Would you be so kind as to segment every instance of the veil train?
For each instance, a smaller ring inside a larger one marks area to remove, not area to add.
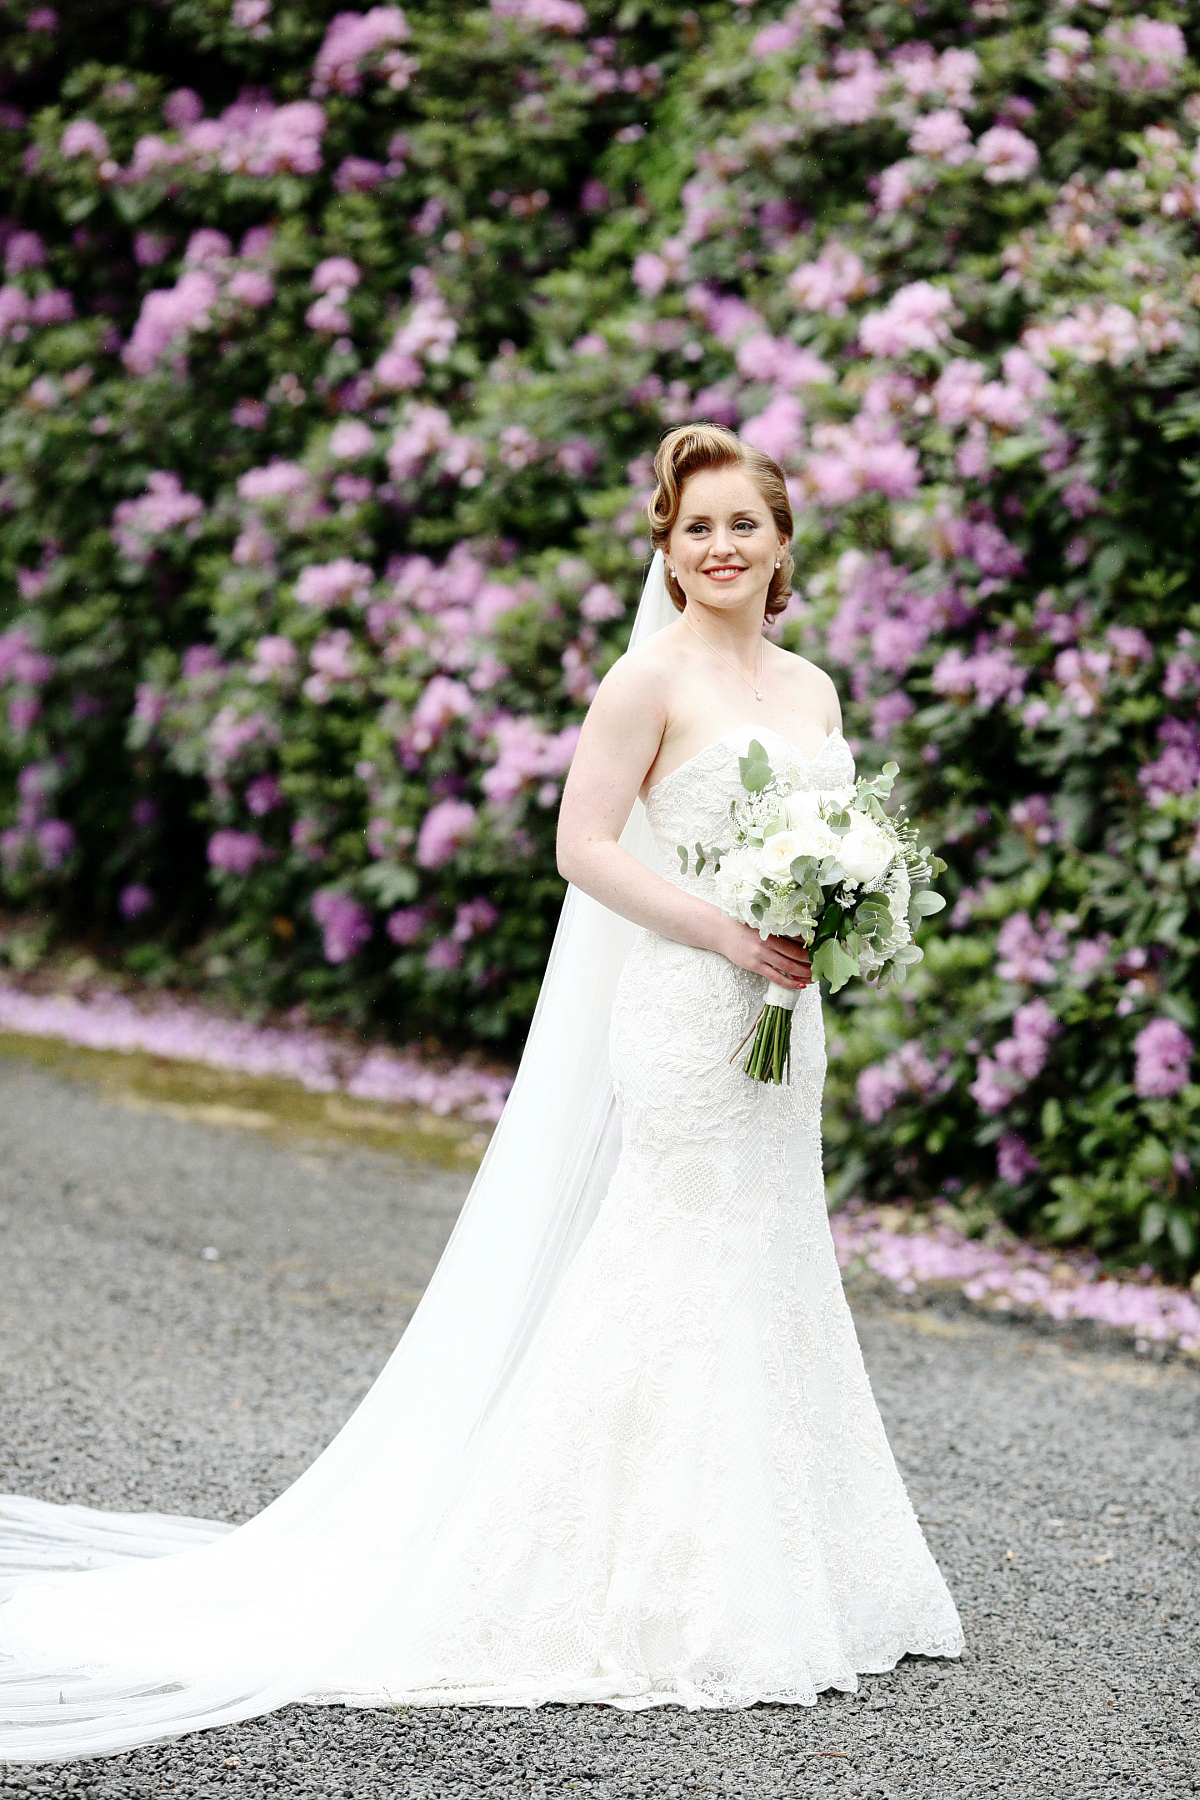
[[[477,1442],[599,1206],[616,1163],[621,1135],[608,1068],[607,1036],[614,989],[635,928],[575,889],[569,889],[515,1086],[442,1258],[404,1336],[366,1397],[332,1443],[290,1489],[242,1527],[150,1514],[116,1515],[8,1496],[0,1505],[0,1760],[33,1761],[98,1754],[262,1714],[294,1700],[335,1692],[339,1651],[420,1588],[422,1551],[469,1472]],[[644,583],[630,647],[675,618],[657,552]],[[644,863],[653,861],[652,839],[639,801],[620,841]]]

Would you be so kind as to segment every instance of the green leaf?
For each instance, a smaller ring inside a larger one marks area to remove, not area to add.
[[[761,743],[753,739],[748,748],[748,755],[739,758],[739,767],[742,784],[747,791],[753,793],[762,792],[769,784],[773,777],[768,755]]]
[[[1041,1116],[1041,1126],[1044,1137],[1048,1140],[1052,1140],[1061,1129],[1063,1121],[1062,1108],[1057,1099],[1048,1098],[1043,1106]]]
[[[700,876],[703,872],[708,860],[701,844],[697,843],[695,847],[697,861],[696,862],[696,875]]]
[[[913,895],[911,901],[911,908],[924,917],[932,916],[944,909],[946,902],[944,897],[931,889],[925,889]]]
[[[1165,1207],[1159,1202],[1155,1201],[1148,1204],[1142,1212],[1139,1235],[1142,1243],[1147,1245],[1156,1241],[1162,1234],[1166,1226],[1167,1216]]]
[[[419,890],[419,881],[415,871],[408,867],[389,863],[378,863],[367,868],[360,877],[360,885],[370,893],[381,907],[388,907],[415,899]]]
[[[1168,1221],[1168,1234],[1174,1248],[1181,1258],[1190,1258],[1194,1247],[1194,1235],[1192,1227],[1186,1216],[1179,1212],[1172,1212]]]
[[[830,991],[836,993],[854,976],[860,974],[858,962],[835,937],[828,937],[814,952],[812,958],[812,971],[814,979],[827,979],[830,985]]]
[[[681,873],[687,874],[689,865],[689,854],[685,846],[679,844],[677,851],[681,864]]]

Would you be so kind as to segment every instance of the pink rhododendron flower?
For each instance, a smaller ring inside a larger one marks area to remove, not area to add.
[[[898,689],[876,701],[872,710],[872,733],[877,739],[886,740],[895,728],[906,721],[915,710],[915,704],[903,690]]]
[[[448,415],[438,407],[418,404],[410,407],[406,420],[396,432],[387,451],[387,461],[393,477],[398,480],[407,479],[416,474],[429,457],[448,447],[454,435]]]
[[[309,664],[316,673],[330,680],[348,680],[355,674],[354,649],[354,638],[349,630],[341,628],[321,635],[310,649]]]
[[[74,121],[65,128],[60,141],[60,153],[66,159],[72,159],[86,154],[97,161],[107,159],[110,153],[107,137],[101,128],[91,120],[84,118]]]
[[[1194,1046],[1182,1028],[1173,1019],[1159,1018],[1152,1021],[1139,1032],[1135,1040],[1135,1066],[1134,1085],[1139,1097],[1146,1099],[1170,1098],[1182,1090],[1189,1082]]]
[[[580,611],[583,618],[593,623],[599,623],[625,616],[625,604],[610,586],[605,583],[595,583],[586,590],[580,601]]]
[[[329,450],[331,455],[341,460],[356,460],[371,454],[375,447],[375,435],[362,420],[341,420],[334,428],[329,438]]]
[[[46,259],[46,247],[40,236],[34,231],[18,230],[9,237],[4,250],[5,272],[11,276],[27,270],[44,266]]]
[[[996,1162],[998,1178],[1007,1185],[1019,1186],[1030,1176],[1038,1172],[1041,1165],[1023,1138],[1013,1131],[1001,1134],[996,1147]]]
[[[409,38],[409,28],[401,8],[394,6],[376,6],[363,13],[339,13],[330,21],[313,69],[312,94],[319,96],[331,91],[352,94],[360,91],[364,64],[373,63],[395,91],[407,86],[415,65],[412,60],[396,48]]]
[[[774,396],[762,413],[744,421],[741,430],[743,440],[762,450],[776,461],[786,464],[802,453],[804,446],[804,407],[794,395],[778,393]]]
[[[1190,688],[1200,685],[1200,661],[1195,654],[1196,642],[1195,634],[1185,629],[1178,632],[1177,639],[1178,652],[1168,660],[1163,683],[1163,691],[1166,699],[1180,699]]]
[[[46,290],[34,297],[30,311],[31,322],[36,325],[49,325],[69,322],[76,316],[72,296],[64,289]]]
[[[985,180],[993,184],[1026,180],[1036,167],[1039,159],[1038,147],[1020,131],[998,125],[983,133],[978,142],[977,154],[983,166]]]
[[[41,821],[35,828],[34,835],[42,867],[49,872],[57,871],[62,867],[75,847],[75,834],[71,825],[63,820],[51,818]]]
[[[1088,80],[1094,76],[1095,66],[1091,58],[1092,38],[1086,31],[1063,25],[1051,26],[1049,34],[1049,47],[1043,67],[1051,80],[1066,83]]]
[[[22,289],[13,285],[0,286],[0,338],[10,338],[15,341],[20,341],[26,336],[32,309],[30,301]]]
[[[338,889],[323,889],[314,894],[310,904],[312,914],[322,929],[324,954],[327,961],[336,965],[351,959],[365,946],[372,933],[371,921],[365,909],[349,895]]]
[[[270,409],[264,401],[250,398],[245,398],[235,403],[230,415],[231,423],[240,429],[262,430],[269,421]]]
[[[996,1044],[992,1056],[979,1057],[976,1079],[968,1090],[985,1113],[996,1114],[1042,1072],[1048,1053],[1049,1042],[1061,1029],[1045,1001],[1037,999],[1017,1008],[1012,1021],[1012,1035]]]
[[[284,797],[283,792],[274,776],[268,774],[257,777],[246,786],[244,797],[248,811],[255,817],[262,817],[282,804]]]
[[[859,326],[859,340],[867,354],[888,357],[902,357],[912,351],[934,351],[947,339],[955,309],[952,294],[946,289],[924,280],[901,287],[882,310],[865,315]]]
[[[972,141],[970,131],[960,113],[953,109],[941,108],[923,115],[916,121],[909,138],[909,148],[914,154],[943,162],[950,167],[964,162],[970,157]]]
[[[1140,628],[1115,625],[1106,630],[1106,640],[1116,657],[1123,662],[1134,663],[1153,660],[1154,650],[1150,640]]]
[[[588,22],[587,10],[575,0],[491,0],[491,9],[494,15],[502,19],[511,20],[534,29],[556,32],[565,35],[577,35],[586,30]]]
[[[1012,822],[1027,840],[1036,845],[1047,845],[1058,840],[1059,832],[1048,795],[1032,794],[1011,804],[1009,816]]]
[[[333,186],[338,193],[370,192],[386,178],[388,171],[384,164],[362,157],[350,156],[343,159],[333,176]]]
[[[319,294],[333,293],[343,297],[359,285],[361,278],[361,273],[357,265],[349,258],[342,256],[335,256],[322,260],[314,269],[310,283],[313,290]]]
[[[489,931],[498,923],[500,915],[496,909],[487,899],[481,897],[457,906],[452,936],[460,943],[467,943],[477,934]]]
[[[1058,964],[1066,954],[1067,944],[1065,933],[1051,926],[1048,918],[1041,916],[1036,927],[1026,911],[1020,911],[1009,916],[1003,923],[998,934],[996,974],[1002,979],[1031,984],[1048,985],[1056,979]]]
[[[1095,712],[1106,685],[1112,661],[1111,654],[1103,651],[1069,649],[1059,653],[1055,660],[1054,669],[1055,680],[1062,686],[1064,699],[1078,717],[1090,717]]]
[[[846,248],[836,239],[828,239],[815,260],[798,265],[788,278],[788,290],[801,306],[813,311],[823,311],[838,318],[846,313],[846,301],[861,298],[874,291],[877,285],[875,278],[868,274],[860,257]]]
[[[452,937],[444,937],[434,941],[425,953],[424,962],[426,968],[433,972],[450,972],[460,967],[463,960],[463,945]]]
[[[1036,361],[1050,366],[1058,355],[1075,358],[1087,364],[1108,363],[1113,366],[1121,366],[1140,354],[1144,347],[1136,316],[1119,303],[1096,303],[1081,304],[1076,313],[1046,325],[1030,325],[1022,334],[1022,343]]]
[[[271,35],[270,27],[266,24],[271,12],[271,0],[234,0],[231,15],[234,25],[240,29],[249,31],[256,38],[265,38]]]
[[[831,368],[811,351],[786,339],[775,338],[767,333],[754,333],[738,346],[736,358],[738,369],[750,379],[771,383],[793,390],[811,383],[826,382],[832,378]]]
[[[475,704],[471,691],[463,682],[438,674],[430,679],[418,700],[403,740],[406,746],[422,755],[431,749],[452,722],[471,713]]]
[[[163,114],[167,124],[174,129],[181,131],[203,118],[203,104],[196,92],[188,88],[182,88],[173,92],[163,104]]]
[[[475,807],[464,801],[448,799],[438,803],[427,812],[419,829],[416,852],[416,861],[423,868],[438,868],[451,860],[460,845],[474,833],[477,817]]]
[[[956,648],[949,649],[939,660],[933,670],[932,685],[936,693],[971,696],[985,712],[1001,700],[1013,706],[1021,699],[1028,672],[1018,665],[1009,649],[1003,646],[999,648],[978,648],[972,656],[965,656]]]
[[[1071,973],[1085,982],[1107,963],[1112,943],[1110,935],[1101,933],[1097,938],[1079,940],[1073,951],[1070,964]]]
[[[315,174],[322,165],[320,145],[326,124],[324,110],[313,101],[298,101],[279,107],[263,95],[250,95],[237,100],[216,119],[199,118],[183,127],[181,144],[172,147],[159,139],[142,139],[135,150],[132,173],[139,177],[161,162],[186,161],[203,169],[215,168],[229,174],[239,173],[261,178],[286,173]]]
[[[247,750],[275,744],[279,738],[279,727],[263,712],[242,713],[231,703],[220,708],[210,722],[205,732],[206,769],[211,779],[222,780]]]
[[[386,931],[393,942],[400,946],[405,947],[413,943],[424,931],[429,921],[427,910],[419,906],[396,910],[387,918]]]
[[[1160,724],[1157,735],[1161,755],[1139,770],[1138,777],[1151,806],[1161,806],[1169,796],[1188,796],[1200,788],[1200,728],[1194,720],[1185,721],[1170,717]]]
[[[205,227],[191,233],[182,260],[185,267],[209,267],[214,264],[223,264],[232,255],[232,244],[227,235],[219,230]]]
[[[310,565],[301,571],[296,581],[294,590],[297,603],[325,611],[339,605],[363,606],[375,577],[369,566],[342,557],[325,564]]]
[[[131,883],[122,888],[118,896],[118,908],[123,918],[131,922],[151,911],[155,903],[155,898],[151,889],[142,883]]]
[[[489,800],[502,805],[513,801],[526,785],[549,776],[561,776],[569,768],[579,737],[579,726],[570,726],[555,734],[544,733],[530,718],[514,718],[502,715],[494,720],[490,734],[497,751],[496,763],[482,775],[482,788]]]
[[[927,163],[921,159],[905,158],[885,168],[880,174],[876,191],[876,203],[879,214],[886,218],[903,210],[910,201],[931,190],[936,184],[936,176]]]
[[[270,276],[264,271],[257,269],[243,269],[236,271],[227,283],[226,292],[230,298],[257,309],[269,304],[275,297],[275,285]]]
[[[180,351],[188,333],[206,328],[218,296],[217,284],[207,270],[195,269],[181,276],[174,288],[153,290],[144,297],[132,335],[123,352],[124,365],[134,374],[148,374],[170,350]]]
[[[200,498],[184,491],[178,476],[168,471],[158,471],[147,476],[147,491],[143,496],[119,503],[113,512],[112,537],[124,556],[136,563],[146,563],[163,536],[179,528],[197,528],[206,508]]]
[[[267,851],[257,834],[221,829],[212,834],[208,843],[207,853],[209,863],[215,870],[245,877],[261,861],[267,857]]]
[[[261,503],[282,500],[292,500],[307,496],[311,489],[312,477],[301,465],[276,459],[267,465],[249,470],[240,477],[237,484],[238,495],[244,500]]]
[[[1102,35],[1108,50],[1110,65],[1122,87],[1134,91],[1150,91],[1172,85],[1180,74],[1180,65],[1187,57],[1187,44],[1180,27],[1173,23],[1138,15],[1131,19],[1113,20],[1106,26]]]

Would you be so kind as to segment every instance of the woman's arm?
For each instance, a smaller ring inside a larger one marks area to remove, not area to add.
[[[644,780],[657,755],[666,723],[663,680],[650,658],[636,656],[620,660],[602,682],[586,719],[563,794],[558,831],[557,865],[563,877],[613,911],[673,941],[722,954],[733,963],[787,987],[804,987],[810,978],[808,951],[793,940],[774,938],[762,941],[753,929],[724,916],[716,906],[679,890],[622,849],[618,841]]]

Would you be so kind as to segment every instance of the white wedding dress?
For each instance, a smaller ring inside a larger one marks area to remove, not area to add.
[[[518,1082],[490,1178],[487,1164],[428,1296],[384,1376],[325,1456],[267,1511],[241,1529],[0,1500],[0,1573],[10,1570],[12,1595],[0,1609],[0,1759],[89,1754],[260,1712],[296,1699],[366,1705],[609,1703],[616,1706],[744,1707],[760,1701],[812,1703],[823,1688],[855,1689],[858,1673],[889,1670],[904,1653],[958,1656],[963,1630],[891,1456],[842,1289],[824,1203],[819,1119],[825,1059],[819,990],[807,989],[794,1012],[791,1084],[752,1083],[730,1057],[760,1007],[764,983],[717,956],[626,927],[608,942],[596,908],[584,933],[570,918],[523,1071],[563,1045],[574,1007],[584,1061],[607,1032],[612,1082],[576,1072],[575,1120],[543,1116],[543,1138],[525,1137],[525,1191],[535,1214],[547,1182],[558,1186],[533,1226],[522,1222],[520,1173],[491,1218],[488,1201],[531,1126]],[[644,810],[655,848],[641,847],[669,880],[711,899],[710,878],[681,876],[675,845],[719,842],[739,780],[737,756],[755,734],[812,789],[852,780],[853,759],[839,732],[809,761],[773,732],[744,728],[710,745],[654,788]],[[573,953],[590,949],[613,983]]]

